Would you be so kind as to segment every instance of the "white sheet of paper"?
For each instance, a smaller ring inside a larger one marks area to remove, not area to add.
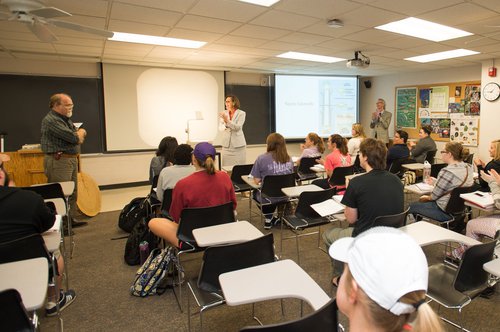
[[[323,217],[335,214],[340,213],[345,209],[345,206],[337,202],[332,199],[329,199],[325,201],[320,203],[310,205],[319,215]]]
[[[79,129],[83,124],[83,122],[75,122],[77,123],[73,123],[76,128]]]

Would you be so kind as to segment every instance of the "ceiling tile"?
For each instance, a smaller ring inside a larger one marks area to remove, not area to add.
[[[260,6],[252,5],[247,3],[231,0],[201,0],[190,9],[190,14],[232,21],[243,22],[248,22],[264,12],[267,8]],[[220,10],[222,6],[224,9]]]
[[[182,17],[181,13],[170,11],[151,8],[141,6],[137,6],[115,2],[112,7],[110,18],[113,19],[159,25],[166,26],[172,26]]]
[[[319,20],[315,18],[310,17],[286,12],[282,12],[275,10],[271,10],[256,18],[249,23],[253,24],[284,29],[294,30],[298,30],[318,22]]]
[[[177,23],[176,27],[194,30],[206,31],[210,32],[227,34],[235,29],[241,25],[240,23],[224,20],[210,18],[191,15],[186,15]]]

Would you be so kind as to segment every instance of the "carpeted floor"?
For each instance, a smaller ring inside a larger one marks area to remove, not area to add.
[[[70,288],[75,289],[77,296],[75,302],[63,311],[64,327],[65,331],[187,331],[187,314],[180,312],[172,291],[167,291],[164,295],[141,298],[130,296],[129,289],[138,267],[132,267],[125,264],[123,258],[125,240],[110,240],[125,234],[117,226],[119,211],[102,213],[88,220],[90,225],[75,230],[75,246],[73,258],[67,262],[69,275]],[[328,294],[334,296],[335,289],[331,287],[332,267],[328,255],[316,247],[317,236],[308,236],[300,239],[301,265]],[[252,318],[252,305],[231,307],[224,305],[204,312],[204,331],[236,331],[245,326],[257,324]],[[498,291],[490,299],[476,298],[463,312],[465,326],[475,331],[498,331],[500,324],[500,296]],[[279,300],[256,303],[256,315],[266,324],[298,318],[300,313],[300,301],[296,299],[285,299],[285,317],[281,316]],[[195,277],[200,267],[201,253],[183,257],[183,264],[187,277]],[[424,248],[430,264],[442,258],[443,247],[437,245]],[[45,318],[40,311],[42,331],[57,331],[57,318]],[[282,257],[296,260],[295,240],[286,240]],[[239,220],[248,220],[248,198],[239,198],[238,215]],[[441,314],[452,319],[457,320],[457,311],[442,309]],[[280,252],[279,237],[281,231],[277,228],[272,230],[275,237],[276,253]],[[199,315],[193,315],[192,320],[192,330],[199,331]],[[265,233],[260,222],[260,218],[254,215],[251,222]],[[188,290],[184,284],[183,293],[184,306],[187,305]],[[278,279],[271,275],[267,278],[269,283],[280,283]],[[347,327],[346,318],[340,315],[340,322]],[[311,312],[310,306],[304,305],[305,313]],[[196,310],[192,300],[192,311]],[[447,325],[449,331],[456,330]]]

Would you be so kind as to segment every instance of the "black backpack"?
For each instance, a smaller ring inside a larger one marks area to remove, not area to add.
[[[126,232],[130,233],[134,227],[142,218],[147,217],[149,206],[148,201],[146,197],[136,197],[129,203],[124,207],[120,213],[118,223],[119,228],[120,228]]]
[[[149,230],[148,225],[148,220],[143,217],[134,227],[128,238],[126,243],[124,255],[124,259],[127,264],[132,266],[140,264],[140,251],[139,246],[142,241],[148,242],[150,252],[158,246],[158,242],[156,236]]]

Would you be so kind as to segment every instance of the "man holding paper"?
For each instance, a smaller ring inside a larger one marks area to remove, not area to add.
[[[344,228],[334,228],[323,233],[323,240],[327,247],[340,238],[347,237],[354,237],[367,230],[372,227],[374,219],[379,216],[397,214],[403,212],[404,200],[403,186],[400,179],[395,175],[385,170],[386,166],[387,149],[382,141],[371,138],[367,138],[360,144],[360,165],[366,170],[365,174],[355,177],[351,179],[341,202],[346,206],[344,212],[346,219],[352,227]],[[343,264],[334,260],[334,281],[342,272],[343,268]]]
[[[80,152],[80,146],[84,141],[87,134],[85,129],[76,127],[71,120],[74,105],[70,96],[63,93],[58,93],[50,97],[49,104],[50,110],[42,121],[41,130],[41,145],[42,149],[45,154],[44,161],[45,174],[49,183],[55,182],[72,181],[75,183],[75,188],[73,193],[70,197],[71,215],[74,216],[76,211],[78,162],[78,156]],[[78,222],[73,219],[72,227],[78,227],[88,224],[85,222]]]

